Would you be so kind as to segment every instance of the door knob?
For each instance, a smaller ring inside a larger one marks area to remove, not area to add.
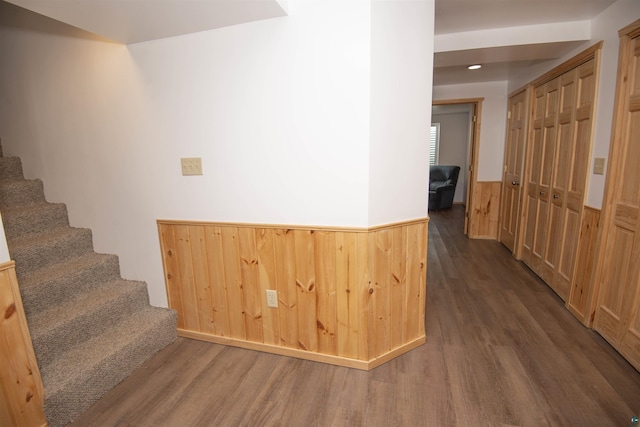
[[[539,192],[540,196],[544,196],[546,193],[543,191],[541,191]]]
[[[519,181],[515,180],[513,182],[512,180],[512,185],[519,185],[520,183]]]
[[[560,196],[556,194],[554,194],[553,197],[554,199],[558,199]]]

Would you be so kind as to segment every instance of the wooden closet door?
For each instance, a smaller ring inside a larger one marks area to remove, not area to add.
[[[558,172],[552,192],[552,201],[562,205],[559,215],[561,223],[558,228],[559,236],[552,251],[555,269],[552,287],[564,300],[568,297],[573,276],[580,235],[580,227],[585,199],[592,138],[596,85],[595,60],[590,60],[562,78],[567,90],[566,96],[561,103],[562,111],[559,118],[559,148],[556,163]]]
[[[516,240],[521,202],[521,187],[524,158],[524,152],[526,136],[526,119],[527,91],[523,91],[509,98],[508,117],[508,131],[505,149],[505,158],[501,202],[500,240],[512,253],[516,253]]]
[[[529,170],[527,182],[527,215],[525,224],[525,239],[523,245],[523,259],[530,267],[548,283],[553,278],[553,271],[545,267],[544,261],[548,238],[548,222],[550,193],[555,151],[559,86],[559,77],[536,89],[533,114],[533,134],[531,152],[531,166]]]
[[[607,215],[604,226],[605,245],[602,252],[603,264],[594,328],[626,357],[636,368],[640,369],[640,199],[640,40],[640,21],[636,21],[635,33],[622,38],[618,83],[618,97],[616,103],[616,117],[614,121],[614,135],[612,139],[612,151],[607,179],[607,197],[605,201],[607,208]]]
[[[559,109],[557,125],[557,141],[553,164],[551,195],[549,202],[549,212],[546,241],[546,245],[543,255],[544,260],[541,275],[561,298],[566,299],[569,289],[569,282],[555,281],[557,274],[559,261],[564,248],[568,243],[566,239],[577,242],[571,235],[567,235],[566,231],[567,219],[566,214],[568,185],[572,167],[575,144],[574,135],[576,92],[576,78],[577,70],[572,70],[560,76],[559,95]]]

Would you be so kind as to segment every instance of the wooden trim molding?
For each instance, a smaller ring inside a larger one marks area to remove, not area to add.
[[[370,369],[425,342],[426,251],[428,218],[422,218],[365,230],[244,224],[158,220],[158,226],[169,306],[178,312],[178,335],[192,338],[361,369]],[[277,291],[278,308],[267,307],[266,290]]]
[[[428,220],[428,216],[410,220],[378,225],[370,227],[348,227],[326,226],[315,225],[311,226],[305,225],[283,224],[254,223],[232,222],[217,222],[189,220],[158,219],[156,224],[175,225],[200,225],[205,226],[213,224],[223,227],[246,227],[266,229],[308,230],[344,232],[365,233],[379,230],[390,229],[400,225],[418,224]]]
[[[38,427],[47,425],[43,410],[44,396],[42,383],[25,316],[15,271],[15,263],[11,261],[0,264],[0,361],[0,425],[10,427]]]
[[[540,86],[558,77],[590,60],[595,58],[599,53],[605,41],[599,41],[593,45],[561,64],[557,66],[531,82],[529,85],[536,87]]]
[[[432,100],[432,105],[440,105],[461,104],[465,104],[480,103],[484,101],[484,97],[479,97],[481,98],[472,98],[456,99],[436,100]]]
[[[632,39],[636,37],[640,36],[640,18],[631,23],[625,27],[619,30],[619,38],[625,38]]]

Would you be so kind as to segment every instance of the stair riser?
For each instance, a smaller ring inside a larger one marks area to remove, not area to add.
[[[24,179],[22,165],[20,158],[16,157],[0,157],[0,181],[11,181],[20,180]]]
[[[32,209],[20,211],[9,211],[3,212],[2,218],[6,235],[11,237],[12,239],[21,238],[54,229],[69,226],[67,209],[65,204],[44,204],[38,209]]]
[[[120,349],[114,357],[103,359],[99,365],[93,366],[79,379],[67,383],[53,393],[47,394],[47,389],[45,384],[45,413],[51,427],[62,427],[87,409],[105,393],[114,387],[128,376],[143,363],[151,355],[156,353],[169,344],[176,338],[176,316],[167,316],[161,321],[154,325],[140,340]]]
[[[21,247],[10,249],[11,254],[16,263],[16,272],[18,276],[53,264],[61,262],[67,259],[87,253],[93,250],[91,231],[87,229],[76,229],[76,232],[69,233],[53,240],[40,242],[25,247]]]
[[[43,185],[42,181],[38,180],[22,180],[24,181],[6,182],[0,182],[0,209],[5,208],[10,208],[46,202],[44,194]]]
[[[21,292],[26,315],[28,317],[32,314],[46,309],[53,305],[60,304],[76,295],[78,293],[94,289],[102,284],[116,279],[120,277],[119,265],[117,256],[104,256],[100,261],[87,266],[81,269],[70,271],[68,275],[51,278],[39,282],[31,286],[25,286],[21,287]]]
[[[82,312],[76,317],[59,323],[55,323],[55,327],[46,331],[36,331],[32,336],[34,349],[38,357],[38,363],[42,366],[50,363],[66,351],[70,347],[98,335],[110,327],[116,322],[148,304],[148,297],[146,285],[139,282],[131,282],[128,289],[123,289],[118,296],[114,294],[113,298],[96,307],[92,307],[91,311]],[[64,346],[59,345],[64,342]]]

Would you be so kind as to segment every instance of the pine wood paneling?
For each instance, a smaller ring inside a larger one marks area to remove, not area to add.
[[[179,335],[364,369],[370,369],[425,342],[424,322],[426,274],[427,218],[413,221],[367,229],[349,229],[315,228],[160,220],[158,224],[169,305],[179,313]],[[278,308],[266,307],[265,290],[277,290]]]
[[[498,240],[498,224],[500,209],[500,198],[502,181],[492,182],[476,182],[473,187],[472,204],[472,220],[469,227],[469,238],[490,239]]]
[[[0,265],[0,334],[0,361],[0,425],[10,427],[37,427],[46,425],[43,409],[44,394],[40,374],[33,349],[15,273],[15,265],[12,261]]]
[[[220,227],[205,226],[207,255],[206,261],[209,283],[224,283],[224,267],[222,263],[222,235]],[[229,317],[226,296],[226,291],[224,287],[218,287],[209,285],[211,294],[211,309],[213,313],[213,335],[229,337],[230,335]]]
[[[275,260],[275,248],[274,241],[275,231],[271,229],[256,230],[257,241],[256,242],[258,259],[263,261],[258,263],[260,295],[266,295],[266,290],[278,290],[277,275]],[[280,344],[280,326],[278,317],[274,311],[267,308],[265,300],[262,302],[263,336],[264,343],[275,345]]]
[[[318,351],[325,354],[337,354],[336,325],[336,309],[337,304],[336,291],[336,256],[322,256],[325,254],[336,254],[336,237],[334,233],[326,231],[319,231],[314,233],[314,244],[317,249],[314,253],[315,257],[316,283],[317,289],[316,293],[318,302],[316,314],[318,333]]]

